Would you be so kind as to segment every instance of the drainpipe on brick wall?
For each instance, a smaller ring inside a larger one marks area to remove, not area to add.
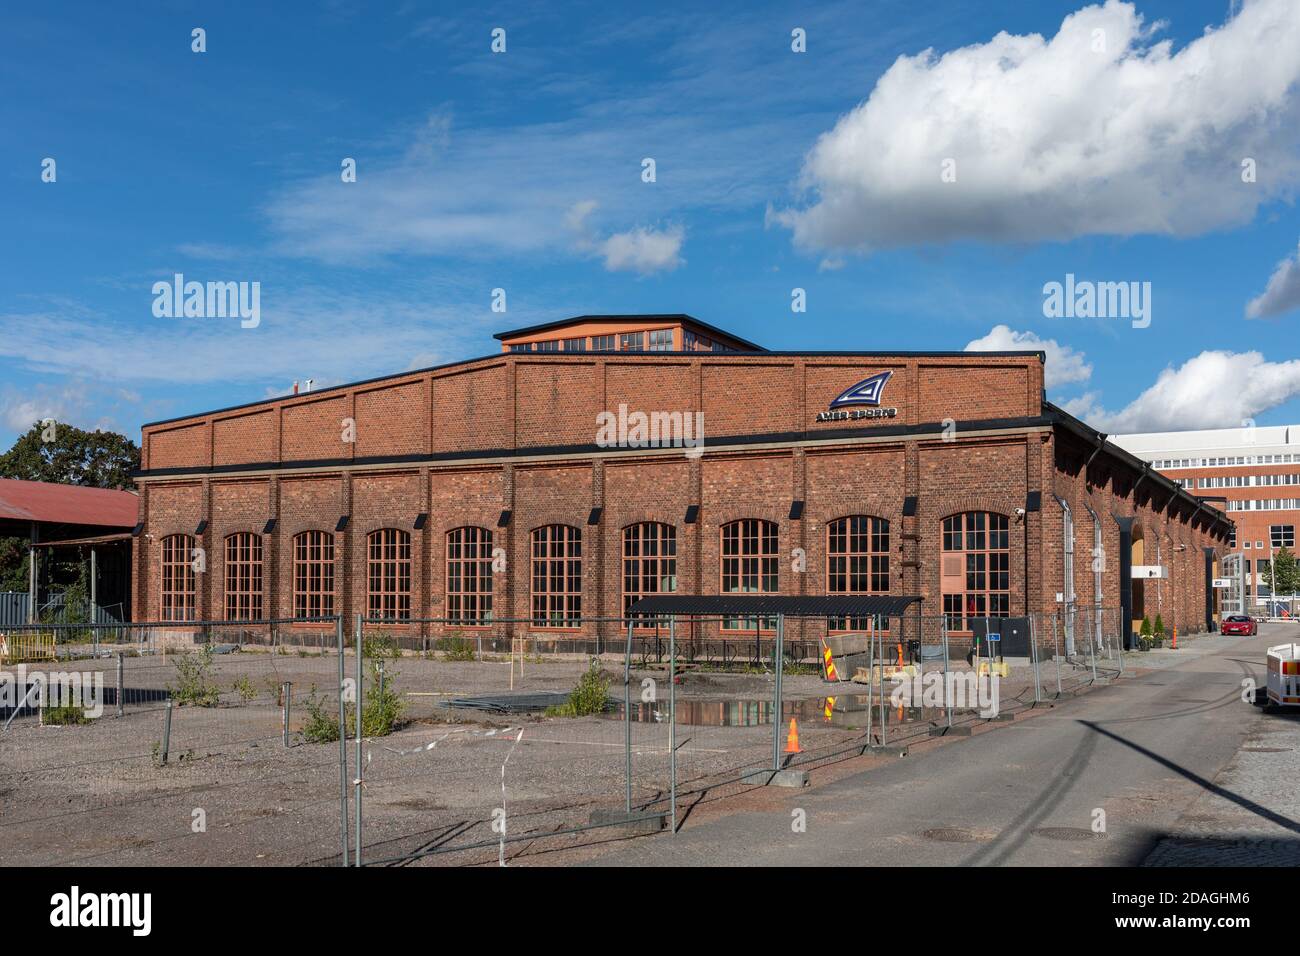
[[[1203,547],[1205,567],[1205,623],[1206,631],[1210,632],[1213,628],[1214,598],[1215,590],[1213,586],[1213,567],[1216,556],[1215,547]]]
[[[1112,516],[1119,528],[1119,561],[1121,621],[1123,641],[1123,648],[1132,650],[1134,646],[1132,626],[1132,606],[1133,602],[1131,573],[1132,565],[1132,529],[1135,517],[1116,515]]]

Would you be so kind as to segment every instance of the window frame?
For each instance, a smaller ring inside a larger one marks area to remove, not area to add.
[[[581,629],[583,585],[582,532],[579,527],[556,523],[533,528],[529,536],[529,619],[531,628],[551,631]]]
[[[193,622],[197,616],[197,580],[193,562],[193,552],[197,548],[196,539],[193,535],[179,533],[165,536],[160,540],[160,590],[159,619],[165,622]],[[181,576],[179,588],[175,586],[178,570]]]
[[[825,591],[826,595],[888,594],[890,590],[890,562],[891,530],[889,520],[878,516],[865,514],[850,514],[826,522],[825,543]],[[870,629],[872,623],[871,618],[827,618],[828,633],[843,633]],[[851,570],[855,560],[866,560],[866,571]],[[865,539],[866,549],[854,549],[853,544],[855,538],[860,540]],[[854,530],[851,523],[866,522],[865,530]],[[854,587],[854,579],[865,578],[865,587]],[[836,587],[836,580],[843,578],[843,587]],[[842,539],[843,547],[837,547],[837,538]],[[843,569],[837,570],[842,561]]]
[[[232,533],[226,536],[223,543],[223,599],[224,621],[263,621],[264,601],[264,547],[261,535],[253,532],[243,531]]]
[[[297,618],[329,617],[335,615],[336,545],[334,534],[326,530],[308,529],[295,534],[292,539],[292,614]]]
[[[482,629],[491,627],[493,620],[494,581],[492,568],[494,539],[492,530],[483,526],[466,525],[447,530],[444,539],[444,584],[445,616],[458,627]],[[466,580],[476,581],[478,587],[468,590],[463,586]],[[466,550],[477,552],[469,555]]]
[[[949,633],[972,633],[970,618],[1010,617],[1011,574],[1010,518],[998,512],[971,510],[945,516],[940,523],[940,595],[942,611]],[[962,589],[949,591],[944,582],[950,576],[943,571],[943,559],[953,555],[962,555]],[[1005,587],[994,587],[995,574],[1000,579],[1005,578]],[[994,547],[995,534],[1006,544]],[[960,521],[960,527],[949,527],[956,518]],[[976,527],[971,519],[981,519]],[[977,585],[982,574],[984,585]],[[949,547],[953,542],[959,547]]]
[[[654,521],[645,521],[627,525],[622,529],[620,570],[622,585],[622,602],[623,616],[627,618],[629,605],[649,595],[675,592],[677,588],[677,538],[675,525]],[[660,619],[639,618],[632,621],[634,630],[662,630]],[[658,586],[665,580],[670,580],[672,586],[665,589]],[[646,544],[651,544],[655,553],[646,554]],[[670,573],[664,574],[664,565],[670,566]],[[655,587],[644,587],[651,582]],[[637,553],[629,553],[634,547]]]
[[[780,555],[779,526],[777,522],[759,518],[740,518],[722,524],[719,528],[719,594],[780,594]],[[725,616],[720,627],[727,634],[772,633],[775,629],[775,617],[747,618]],[[745,582],[751,578],[756,586],[752,588],[744,587]],[[727,587],[730,578],[739,586]],[[749,542],[753,543],[753,551],[745,550]]]
[[[368,618],[383,620],[390,623],[408,623],[412,616],[412,602],[411,585],[413,565],[410,533],[400,528],[386,527],[370,531],[366,537],[366,605]]]

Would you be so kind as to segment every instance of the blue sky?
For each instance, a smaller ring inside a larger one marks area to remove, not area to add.
[[[296,378],[327,385],[495,352],[491,332],[588,312],[686,312],[774,349],[961,349],[971,343],[1048,349],[1050,398],[1113,431],[1300,422],[1300,269],[1295,192],[1300,176],[1300,8],[1288,0],[1111,3],[881,2],[867,4],[569,4],[549,11],[534,5],[234,3],[59,4],[8,10],[0,51],[0,204],[4,217],[0,303],[0,448],[38,417],[137,433],[142,422],[284,394]],[[245,330],[235,318],[157,318],[152,287],[179,272],[189,280],[260,282],[260,325]],[[1151,283],[1151,325],[1135,329],[1128,318],[1046,318],[1043,286],[1070,273],[1083,280]],[[807,312],[791,313],[791,289],[806,289]],[[491,312],[492,289],[506,289],[507,313]],[[356,159],[357,182],[341,182],[343,158]],[[193,28],[206,30],[206,53],[191,50]],[[793,28],[806,30],[806,53],[791,50]],[[490,50],[496,27],[506,30],[505,53]],[[1242,157],[1255,161],[1255,181],[1242,182]],[[42,182],[43,159],[55,159],[56,181]],[[656,182],[642,182],[644,158],[654,158]]]

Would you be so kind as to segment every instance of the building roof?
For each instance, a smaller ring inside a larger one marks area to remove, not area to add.
[[[0,521],[105,527],[130,529],[137,523],[138,497],[134,492],[12,479],[0,479]]]
[[[580,323],[601,322],[635,322],[679,324],[693,327],[706,332],[716,337],[723,338],[756,352],[766,351],[763,347],[727,331],[701,321],[688,314],[615,314],[583,315],[496,333],[493,338],[501,340],[545,332]]]
[[[1147,476],[1150,480],[1170,493],[1171,497],[1181,498],[1189,504],[1195,504],[1200,510],[1206,503],[1225,501],[1220,497],[1196,496],[1159,471],[1152,469],[1150,463],[1119,444],[1110,436],[1095,429],[1052,403],[1043,400],[1043,411],[1052,421],[1098,447],[1122,463]],[[1233,527],[1232,521],[1223,512],[1212,508],[1208,513],[1227,528]]]
[[[1167,432],[1139,433],[1111,436],[1114,443],[1143,458],[1159,458],[1213,455],[1217,453],[1269,453],[1275,450],[1294,452],[1300,451],[1300,425],[1281,425]]]

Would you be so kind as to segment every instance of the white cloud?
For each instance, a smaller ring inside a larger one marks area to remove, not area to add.
[[[682,227],[674,226],[660,230],[643,227],[612,234],[602,238],[591,221],[599,205],[595,200],[587,199],[575,203],[564,216],[565,225],[574,235],[574,248],[601,257],[607,271],[633,271],[645,275],[660,271],[672,271],[684,263],[679,254],[686,234]]]
[[[125,407],[131,408],[139,404],[141,395],[132,391],[78,378],[72,378],[57,385],[43,384],[21,389],[10,387],[0,394],[0,425],[16,433],[25,433],[33,424],[49,418],[88,430],[120,427],[117,422]]]
[[[1045,353],[1045,386],[1050,389],[1066,384],[1088,380],[1092,373],[1092,366],[1086,362],[1084,355],[1052,339],[1042,339],[1032,332],[1015,331],[1005,324],[999,324],[983,337],[969,342],[965,347],[965,351],[995,351],[1040,350]]]
[[[294,380],[314,379],[318,389],[326,382],[354,381],[367,376],[397,373],[411,357],[418,356],[428,364],[484,354],[486,333],[501,328],[501,316],[490,312],[485,294],[476,303],[452,284],[432,280],[402,285],[387,293],[371,289],[342,293],[317,287],[263,285],[261,325],[243,330],[236,318],[147,318],[140,322],[101,314],[69,302],[31,313],[0,313],[0,363],[9,362],[49,383],[53,376],[76,376],[92,381],[127,383],[136,388],[169,384],[178,403],[185,404],[186,387],[225,382],[253,383],[285,394]],[[509,322],[520,326],[554,317],[550,314],[512,308]],[[151,301],[146,284],[140,294],[140,312],[146,315]]]
[[[607,271],[634,271],[644,275],[659,271],[672,271],[682,264],[680,253],[685,231],[680,227],[672,227],[662,231],[642,228],[611,235],[599,245]]]
[[[1300,308],[1300,248],[1295,256],[1284,259],[1280,262],[1271,276],[1263,293],[1251,300],[1246,307],[1246,317],[1251,318],[1273,317]]]
[[[1177,368],[1167,367],[1153,384],[1122,410],[1112,413],[1098,405],[1096,392],[1062,404],[1064,410],[1081,418],[1099,430],[1115,434],[1227,427],[1239,427],[1242,422],[1300,395],[1300,360],[1269,362],[1259,352],[1204,351]]]
[[[401,255],[474,257],[539,255],[569,249],[575,206],[585,203],[618,210],[623,225],[648,222],[652,218],[679,219],[688,208],[745,209],[763,201],[794,157],[774,154],[775,119],[730,125],[658,100],[652,101],[595,99],[585,112],[562,121],[476,128],[457,128],[440,115],[386,138],[385,142],[356,147],[357,182],[343,184],[337,172],[292,184],[265,206],[276,254],[353,265]],[[690,157],[652,187],[640,181],[640,158],[650,154],[665,164],[682,156]]]
[[[1170,41],[1155,41],[1132,4],[1109,0],[1066,16],[1055,36],[999,34],[987,42],[936,55],[931,50],[898,59],[880,78],[869,97],[820,137],[806,157],[801,183],[816,196],[808,207],[769,212],[769,219],[791,228],[796,244],[809,250],[850,249],[865,252],[880,248],[967,239],[1010,242],[1060,240],[1091,234],[1163,234],[1185,236],[1249,221],[1261,203],[1294,195],[1300,172],[1300,20],[1293,0],[1246,0],[1234,17],[1174,53]],[[1250,185],[1241,181],[1241,163],[1249,156],[1269,173]],[[955,160],[956,181],[941,181],[942,163]]]
[[[55,396],[44,396],[40,398],[23,397],[7,395],[0,402],[0,422],[15,432],[25,432],[35,423],[48,418],[59,420],[67,418],[64,412],[66,405]]]

